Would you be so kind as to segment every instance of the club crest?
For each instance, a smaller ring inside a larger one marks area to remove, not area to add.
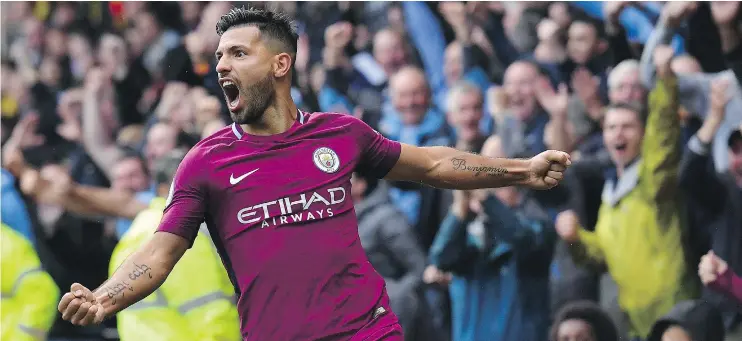
[[[314,151],[313,155],[313,159],[314,163],[318,168],[324,172],[328,173],[332,173],[336,172],[339,168],[340,162],[338,156],[332,149],[325,147],[321,147]]]

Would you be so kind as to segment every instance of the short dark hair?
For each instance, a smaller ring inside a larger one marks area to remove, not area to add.
[[[146,160],[142,154],[136,150],[127,146],[121,146],[120,148],[121,152],[121,156],[118,161],[129,159],[134,159],[138,160],[146,176],[150,176],[151,175],[149,171],[148,164]]]
[[[624,102],[619,102],[615,103],[612,103],[607,106],[605,112],[612,110],[625,110],[634,112],[642,125],[643,127],[646,123],[647,115],[643,107],[640,103]]]
[[[200,139],[197,137],[184,131],[179,129],[176,138],[176,148],[184,148],[188,151],[190,149],[198,143]]]
[[[297,52],[297,47],[298,35],[296,26],[293,20],[287,15],[281,12],[266,10],[255,8],[235,7],[221,17],[216,26],[216,32],[220,36],[230,29],[234,27],[254,25],[258,28],[263,36],[280,42],[285,52],[291,54],[293,59]]]
[[[558,336],[559,326],[565,321],[573,319],[581,320],[590,325],[595,335],[597,340],[604,341],[618,341],[618,334],[617,329],[610,317],[600,306],[593,302],[584,300],[580,300],[566,304],[557,312],[556,317],[550,331],[550,341],[556,341]]]
[[[584,12],[577,12],[573,15],[573,19],[572,23],[583,23],[593,27],[594,28],[597,40],[605,39],[606,36],[605,27],[603,23]]]

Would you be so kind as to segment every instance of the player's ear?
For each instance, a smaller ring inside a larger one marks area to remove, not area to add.
[[[275,56],[274,62],[274,66],[273,70],[274,72],[274,77],[279,78],[283,77],[289,74],[291,70],[291,67],[293,62],[293,58],[287,53],[281,53]]]

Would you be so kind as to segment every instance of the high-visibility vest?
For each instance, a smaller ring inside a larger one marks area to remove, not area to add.
[[[220,341],[241,340],[239,320],[234,298],[234,289],[209,236],[205,233],[200,232],[193,245],[178,262],[164,283],[155,292],[136,304],[124,310],[117,315],[119,336],[122,341],[161,341],[177,340]],[[111,260],[109,271],[111,275],[126,258],[148,240],[157,228],[162,217],[165,204],[165,198],[154,198],[148,209],[139,213],[114,250]]]
[[[47,334],[54,322],[57,314],[57,307],[60,294],[59,289],[49,274],[43,270],[38,256],[32,244],[22,235],[3,223],[0,232],[0,309],[2,313],[0,317],[0,341],[32,341],[46,340]]]

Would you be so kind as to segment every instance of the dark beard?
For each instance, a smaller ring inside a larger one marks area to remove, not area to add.
[[[229,113],[233,121],[238,124],[252,124],[261,120],[265,111],[273,101],[275,97],[275,85],[274,80],[269,73],[268,75],[253,85],[248,87],[240,94],[244,101],[244,107],[239,113]]]

